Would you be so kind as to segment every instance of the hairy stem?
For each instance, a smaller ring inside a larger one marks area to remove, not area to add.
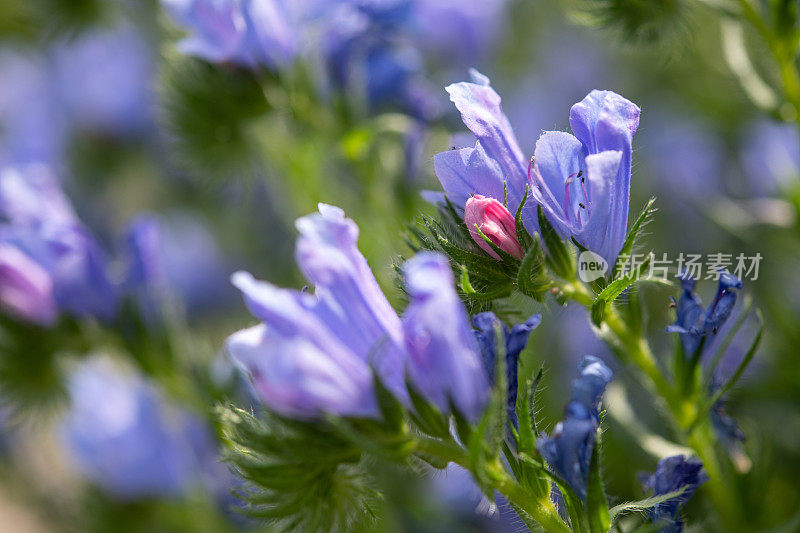
[[[494,489],[498,491],[505,496],[507,500],[523,511],[540,524],[550,533],[567,533],[571,531],[567,524],[562,520],[549,497],[541,498],[534,495],[517,482],[514,478],[499,465],[489,476],[494,482]],[[424,436],[416,436],[414,442],[416,451],[424,455],[433,456],[455,463],[472,472],[468,452],[452,440],[448,441]]]
[[[742,527],[742,519],[731,488],[727,483],[723,472],[713,433],[708,422],[695,424],[697,417],[697,397],[693,394],[685,394],[670,383],[658,365],[649,344],[642,334],[631,329],[613,307],[605,314],[604,322],[614,339],[604,339],[631,364],[638,368],[646,377],[648,381],[647,386],[652,389],[666,407],[674,425],[680,442],[692,448],[703,462],[710,479],[707,485],[707,492],[716,509],[722,523],[732,530]],[[591,310],[594,298],[590,291],[583,285],[577,282],[569,282],[559,286],[564,295]]]

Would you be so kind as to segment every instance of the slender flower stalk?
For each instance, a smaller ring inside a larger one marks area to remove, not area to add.
[[[667,416],[675,436],[680,443],[693,449],[703,463],[708,476],[707,490],[721,520],[731,527],[741,525],[741,515],[733,494],[733,488],[725,480],[711,420],[708,416],[698,420],[697,390],[692,394],[686,394],[666,378],[664,372],[659,365],[647,339],[642,332],[632,328],[612,305],[607,311],[600,329],[600,336],[624,362],[637,368],[646,378],[643,384],[652,390],[656,401]],[[594,296],[584,284],[575,281],[559,283],[558,289],[565,297],[582,305],[590,311],[594,302]]]

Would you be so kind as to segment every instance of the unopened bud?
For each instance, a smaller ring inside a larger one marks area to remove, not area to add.
[[[523,259],[523,251],[517,238],[514,218],[505,206],[497,200],[479,195],[474,195],[467,200],[465,207],[465,222],[472,237],[479,246],[495,259],[501,259],[488,243],[481,236],[476,227],[493,243],[502,250],[514,257]]]

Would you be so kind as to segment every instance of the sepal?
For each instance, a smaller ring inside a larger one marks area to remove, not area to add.
[[[571,280],[575,278],[575,266],[571,255],[567,247],[547,218],[541,205],[537,205],[538,221],[543,242],[547,252],[547,263],[549,267],[555,274],[564,279]]]

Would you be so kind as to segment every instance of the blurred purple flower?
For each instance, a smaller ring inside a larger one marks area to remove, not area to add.
[[[53,164],[59,162],[65,142],[66,130],[65,118],[56,96],[47,63],[43,57],[27,53],[5,50],[0,53],[0,70],[3,74],[3,81],[0,85],[0,164],[24,164],[38,162]]]
[[[490,385],[479,355],[479,347],[469,326],[468,315],[455,289],[452,271],[448,260],[440,254],[429,252],[421,252],[404,264],[405,285],[411,301],[403,316],[403,324],[408,352],[406,368],[411,384],[425,397],[445,413],[449,412],[451,403],[470,421],[476,421],[482,412],[489,395]]]
[[[169,288],[178,295],[190,314],[217,311],[234,303],[236,293],[229,283],[231,271],[229,264],[210,229],[204,221],[191,212],[172,212],[159,218],[161,229],[161,254],[164,272]]]
[[[729,318],[737,298],[737,294],[733,289],[741,289],[743,285],[740,279],[726,271],[721,271],[717,293],[714,300],[707,310],[703,309],[702,301],[694,293],[696,282],[687,272],[679,273],[682,285],[682,294],[676,305],[676,322],[667,327],[666,331],[679,334],[685,357],[689,358],[693,356],[697,350],[705,346],[706,338],[716,336],[719,330]]]
[[[79,34],[75,39],[60,43],[53,51],[53,84],[61,104],[71,123],[79,127],[105,133],[120,134],[140,131],[149,124],[153,116],[150,108],[152,91],[151,84],[155,67],[153,54],[143,36],[134,27],[120,26],[114,28],[95,30]]]
[[[777,193],[790,182],[795,181],[800,177],[800,143],[796,127],[792,124],[781,123],[764,120],[748,127],[745,138],[742,143],[742,162],[747,180],[754,193],[762,195],[773,195]]]
[[[198,419],[187,412],[167,403],[155,387],[140,376],[117,366],[108,357],[95,357],[81,363],[71,374],[68,381],[71,405],[61,425],[61,432],[67,449],[77,468],[88,478],[120,499],[129,500],[153,496],[177,496],[201,479],[204,467],[202,462],[209,449],[214,449],[213,438],[208,428]]]
[[[549,437],[544,435],[537,440],[537,448],[542,456],[557,475],[565,481],[581,499],[586,499],[586,486],[599,423],[599,405],[602,395],[613,376],[612,371],[598,358],[586,355],[579,365],[580,374],[578,378],[573,380],[570,400],[566,407],[563,420],[557,424]]]
[[[7,246],[17,248],[40,266],[51,277],[54,296],[60,310],[82,317],[90,316],[103,320],[112,319],[116,308],[116,290],[109,277],[108,259],[99,244],[75,215],[52,175],[46,167],[32,165],[24,167],[7,167],[0,170],[0,213],[6,221],[0,225],[0,242]]]
[[[162,0],[163,4],[178,23],[189,31],[189,35],[177,45],[183,53],[216,63],[232,63],[251,68],[262,65],[274,70],[286,66],[293,60],[297,50],[297,29],[289,18],[286,2],[279,0]]]
[[[232,334],[227,343],[230,354],[251,376],[256,392],[267,407],[283,415],[300,418],[314,418],[324,413],[372,417],[379,414],[374,388],[373,370],[391,393],[407,405],[406,375],[420,393],[447,413],[451,402],[467,416],[474,419],[488,396],[488,386],[464,309],[455,290],[449,265],[443,257],[435,254],[421,254],[405,264],[406,287],[411,301],[401,321],[382,293],[365,259],[357,249],[358,228],[340,209],[320,203],[319,213],[300,218],[295,224],[300,234],[296,249],[297,263],[314,288],[314,294],[278,288],[242,272],[234,274],[233,282],[244,294],[248,309],[264,323]]]
[[[507,402],[507,412],[512,425],[518,426],[516,411],[516,405],[518,389],[518,371],[520,354],[527,344],[530,333],[541,324],[541,314],[532,315],[526,322],[514,325],[510,330],[493,312],[484,312],[475,315],[472,322],[475,329],[474,334],[479,345],[484,367],[491,383],[495,382],[495,370],[497,354],[497,340],[495,336],[495,328],[500,328],[504,336],[504,343],[508,389]]]
[[[683,529],[683,524],[680,514],[681,509],[692,496],[699,485],[707,481],[708,477],[704,471],[702,462],[696,458],[687,458],[681,455],[662,458],[658,463],[655,473],[649,476],[642,476],[642,483],[646,491],[652,491],[654,496],[667,494],[681,489],[685,489],[680,495],[658,504],[648,511],[649,519],[659,525],[664,527],[659,530],[663,533],[680,533]]]

